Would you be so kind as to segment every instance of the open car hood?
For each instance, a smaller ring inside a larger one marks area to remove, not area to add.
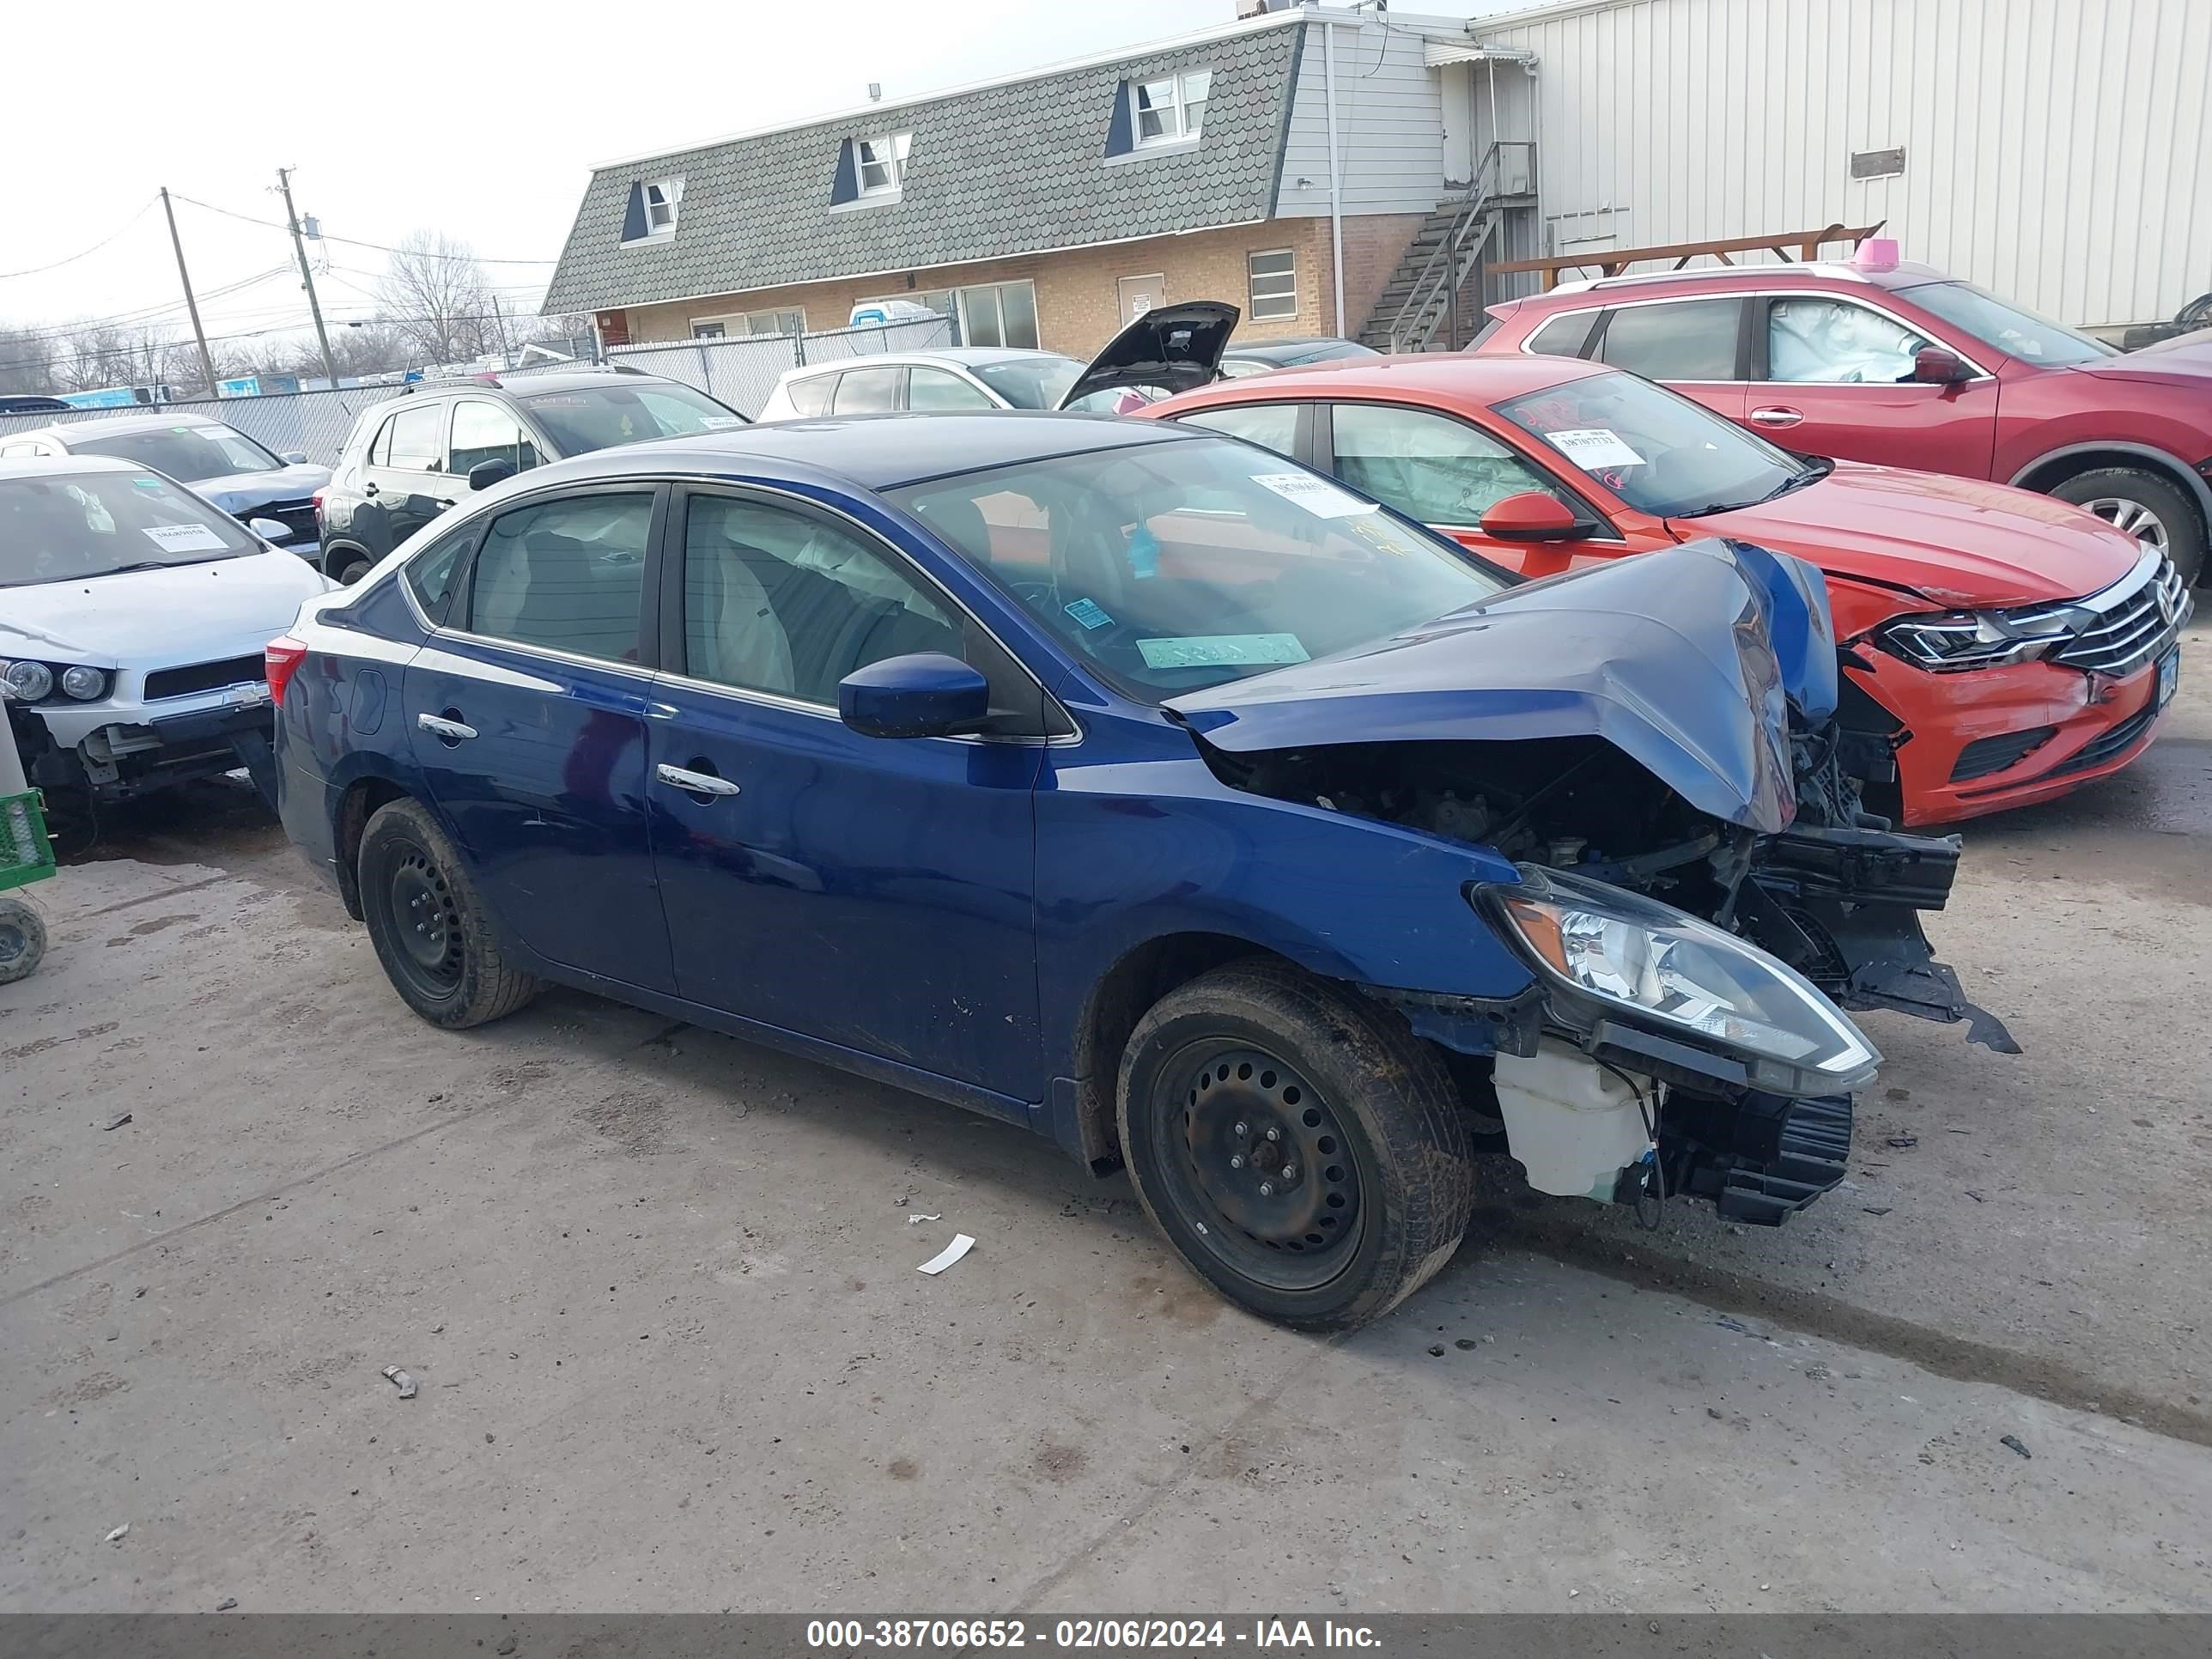
[[[1209,384],[1218,376],[1219,362],[1242,313],[1236,306],[1218,301],[1191,301],[1152,307],[1113,337],[1078,378],[1060,403],[1064,410],[1093,393],[1121,387],[1159,387],[1172,394]]]
[[[1176,697],[1166,704],[1209,744],[1234,753],[1370,742],[1508,741],[1590,735],[1611,743],[1705,814],[1771,835],[1792,823],[1797,808],[1790,742],[1792,705],[1806,721],[1824,722],[1836,705],[1834,637],[1820,573],[1801,560],[1750,545],[1709,538],[1508,589],[1492,598],[1356,650]]]

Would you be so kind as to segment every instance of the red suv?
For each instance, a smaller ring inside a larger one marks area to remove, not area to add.
[[[1632,275],[1576,283],[1490,308],[1494,323],[1471,349],[1483,354],[1538,353],[1589,358],[1658,380],[1796,452],[2008,483],[2080,504],[2166,553],[2186,582],[2202,577],[2212,511],[2212,345],[2124,354],[1929,268],[1882,258],[1870,242],[1853,262]]]

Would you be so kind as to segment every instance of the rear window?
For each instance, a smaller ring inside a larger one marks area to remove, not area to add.
[[[1604,362],[1655,380],[1733,380],[1736,378],[1742,301],[1736,298],[1715,298],[1628,306],[1611,312],[1597,354]]]
[[[838,377],[833,374],[793,380],[787,386],[786,392],[795,411],[801,416],[820,416],[827,410],[831,392]]]
[[[1548,320],[1528,339],[1527,349],[1538,354],[1578,357],[1584,352],[1591,330],[1601,313],[1591,311],[1563,314]]]
[[[520,396],[517,399],[551,438],[562,455],[572,455],[653,440],[687,436],[738,428],[747,423],[744,416],[702,392],[678,383],[641,380],[635,384],[595,386]]]

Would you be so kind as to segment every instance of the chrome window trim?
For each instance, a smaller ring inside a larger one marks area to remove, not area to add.
[[[1528,340],[1547,324],[1560,317],[1650,306],[1684,303],[1697,300],[1831,297],[1841,303],[1859,305],[1911,333],[1925,337],[1928,331],[1921,325],[1859,295],[1830,295],[1817,287],[1736,290],[1724,294],[1674,294],[1617,301],[1548,313],[1516,349],[1522,355],[1533,356],[1557,355],[1529,350]],[[1743,386],[1811,386],[1833,389],[1878,389],[1918,382],[1869,383],[1680,379],[1655,382],[1662,385]],[[1995,379],[1994,374],[1965,350],[1940,342],[1972,371],[1976,380]],[[1627,373],[1636,373],[1597,359],[1579,356],[1571,360],[1591,362]]]
[[[842,724],[842,717],[836,707],[775,693],[733,686],[664,670],[653,676],[654,683],[726,698],[745,704],[774,708]],[[1068,714],[1073,732],[1053,735],[1015,734],[999,736],[972,734],[939,737],[918,740],[994,746],[1043,747],[1066,746],[1081,742],[1085,734],[1081,721]],[[1015,660],[1026,674],[1026,666]]]

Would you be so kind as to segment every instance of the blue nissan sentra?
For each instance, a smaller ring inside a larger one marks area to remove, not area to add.
[[[1762,550],[1710,541],[1527,585],[1321,475],[1237,441],[1162,423],[1011,412],[800,422],[586,455],[496,483],[429,526],[356,586],[313,601],[268,653],[285,826],[366,927],[395,990],[426,1021],[455,1030],[514,1013],[548,980],[582,988],[1029,1125],[1102,1174],[1125,1166],[1152,1218],[1194,1269],[1246,1308],[1307,1329],[1351,1328],[1389,1309],[1448,1261],[1470,1220],[1474,1154],[1509,1150],[1536,1189],[1645,1207],[1698,1196],[1741,1221],[1777,1223],[1843,1177],[1856,1088],[1880,1056],[1838,1005],[1964,1020],[2006,1042],[1930,954],[1917,918],[1948,893],[1958,842],[1895,835],[1857,803],[1887,754],[1838,721],[1835,647],[1818,573]]]

